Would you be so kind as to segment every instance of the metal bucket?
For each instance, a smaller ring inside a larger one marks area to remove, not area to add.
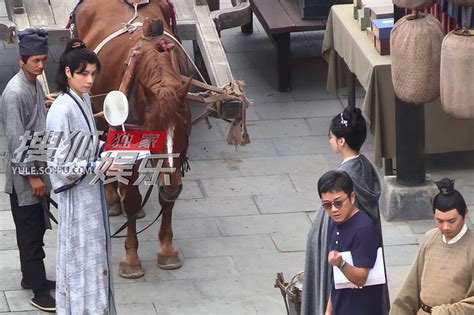
[[[301,311],[301,301],[303,286],[303,272],[299,272],[294,275],[289,283],[284,282],[283,273],[277,273],[276,282],[274,286],[275,288],[279,288],[283,297],[287,314],[288,315],[300,315]]]

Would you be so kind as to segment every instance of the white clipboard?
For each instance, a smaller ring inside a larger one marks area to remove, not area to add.
[[[363,286],[370,286],[374,285],[385,284],[386,282],[385,272],[384,265],[382,249],[380,246],[377,251],[377,256],[376,261],[373,268],[369,272],[366,284]],[[333,266],[333,273],[334,279],[335,289],[360,288],[356,285],[349,281],[346,277],[338,267]],[[345,261],[353,266],[353,261],[352,256],[350,251],[340,253]]]

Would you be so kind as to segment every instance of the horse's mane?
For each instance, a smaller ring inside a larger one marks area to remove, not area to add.
[[[182,86],[180,79],[177,77],[180,75],[175,73],[172,66],[171,57],[169,52],[160,52],[151,45],[145,45],[136,73],[136,77],[138,84],[142,86],[148,102],[153,96],[155,108],[149,108],[145,114],[145,128],[150,130],[155,128],[164,129],[170,126],[175,126],[179,119],[182,119],[181,110],[181,100],[177,92]]]

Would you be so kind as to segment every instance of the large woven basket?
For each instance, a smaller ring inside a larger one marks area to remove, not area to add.
[[[436,0],[393,0],[393,3],[399,7],[411,9],[423,9],[430,6],[436,2]],[[463,0],[458,0],[461,1]],[[467,1],[469,0],[464,0]]]
[[[442,31],[441,25],[437,19],[430,15],[425,15],[419,14],[417,19],[414,15],[405,16],[397,22],[392,30],[390,39],[392,68],[391,66],[392,79],[395,93],[399,99],[409,103],[420,104],[431,102],[439,97],[439,79],[441,46],[444,35]]]
[[[447,34],[442,44],[440,81],[441,101],[442,107],[444,111],[458,118],[469,119],[474,118],[474,87],[473,83],[474,73],[474,60],[473,56],[474,46],[474,36],[464,36],[455,34],[454,31]]]
[[[462,6],[466,6],[470,7],[474,6],[474,0],[449,0],[449,2],[451,2],[457,5]],[[405,0],[407,1],[409,0]]]

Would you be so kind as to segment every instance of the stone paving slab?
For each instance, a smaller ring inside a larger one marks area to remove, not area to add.
[[[384,246],[403,245],[417,245],[418,241],[411,230],[409,226],[395,225],[391,226],[383,226],[384,238],[383,237]]]
[[[305,85],[307,86],[296,86],[293,90],[292,88],[291,94],[294,100],[297,101],[323,100],[330,100],[334,99],[334,95],[333,95],[326,91],[325,87],[321,86],[311,86]]]
[[[13,312],[22,311],[36,311],[37,309],[30,304],[30,301],[33,296],[31,291],[29,290],[14,290],[10,291],[5,291],[5,295],[8,302],[9,310]]]
[[[275,276],[259,275],[249,275],[243,274],[237,277],[221,279],[217,277],[209,279],[200,287],[200,291],[204,298],[218,298],[222,296],[222,288],[226,288],[227,294],[237,299],[249,298],[274,295],[278,291],[272,286],[275,282]],[[260,282],[263,285],[255,285]]]
[[[118,304],[123,304],[136,303],[141,304],[148,303],[152,303],[156,306],[180,303],[184,299],[189,302],[196,304],[202,300],[202,294],[199,292],[197,282],[190,280],[175,280],[171,281],[161,281],[152,283],[148,282],[125,284],[115,284],[115,298]]]
[[[385,246],[384,251],[386,259],[386,266],[411,265],[416,256],[418,252],[419,246],[417,245],[396,245],[392,246]]]
[[[216,178],[235,177],[242,176],[242,172],[240,170],[240,165],[242,162],[242,160],[233,158],[226,158],[228,159],[216,160],[193,161],[191,170],[186,174],[186,179],[193,179]]]
[[[278,251],[283,252],[290,252],[303,251],[306,249],[307,231],[299,230],[298,229],[298,233],[277,232],[271,235],[271,237]]]
[[[218,196],[214,198],[205,198],[190,200],[184,200],[178,199],[173,210],[173,218],[192,218],[209,217],[232,216],[242,215],[241,216],[258,214],[258,209],[253,199],[249,196],[238,196],[220,197]]]
[[[314,135],[314,134],[304,119],[287,119],[285,120],[265,120],[250,122],[247,125],[249,134],[255,139],[264,138],[286,137],[301,136],[305,136]]]
[[[324,119],[328,121],[343,109],[341,104],[338,99],[324,100],[326,101],[317,100],[305,101],[287,102],[261,103],[254,106],[260,118],[265,120],[276,119],[291,119],[315,117],[316,112],[318,117],[330,117]]]
[[[252,235],[261,234],[269,234],[286,233],[290,235],[293,234],[299,234],[303,231],[307,231],[310,227],[310,223],[307,217],[304,213],[292,213],[290,214],[273,214],[252,216],[240,217],[225,217],[217,219],[218,226],[224,236]]]
[[[396,297],[399,291],[399,290],[403,283],[407,274],[408,274],[411,265],[403,265],[401,266],[387,266],[387,274],[389,290],[390,300],[393,301]]]
[[[268,277],[276,277],[276,272],[283,272],[285,278],[288,282],[288,278],[292,276],[296,273],[304,269],[305,253],[301,251],[299,252],[275,253],[266,254],[258,252],[251,255],[243,255],[241,254],[233,255],[233,259],[239,272],[249,275],[265,275]]]
[[[254,254],[255,252],[264,253],[276,253],[276,249],[270,237],[266,235],[250,235],[248,236],[238,236],[228,237],[192,239],[180,240],[177,243],[185,258],[192,258],[220,256],[227,256],[239,253],[240,254]]]
[[[10,310],[4,292],[0,292],[0,312],[6,312]]]
[[[293,137],[278,138],[274,138],[273,141],[279,155],[297,155],[320,154],[329,154],[333,152],[328,144],[328,138],[327,134],[322,136]]]
[[[218,141],[209,142],[191,143],[188,149],[188,153],[191,163],[191,168],[193,168],[193,160],[229,159],[232,158],[258,157],[265,156],[273,156],[278,155],[276,147],[271,139],[251,139],[251,143],[244,146],[240,146],[236,147],[228,145],[226,141],[222,140]]]
[[[245,90],[247,97],[253,100],[254,104],[282,102],[291,102],[296,100],[291,93],[286,93],[277,91],[275,87],[263,87],[247,86]],[[257,106],[259,105],[254,105]]]
[[[131,314],[150,315],[155,315],[159,313],[157,313],[157,309],[154,304],[155,303],[135,303],[131,304],[118,304],[116,305],[118,314]]]
[[[432,229],[436,227],[436,224],[434,220],[421,220],[417,221],[414,221],[408,222],[408,224],[413,232],[413,233],[418,234],[423,234]]]
[[[320,206],[320,202],[317,201],[315,197],[316,192],[312,193],[302,193],[299,192],[286,195],[263,195],[255,196],[254,199],[259,209],[260,213],[265,214],[285,213],[304,212],[308,211],[312,209],[316,209]]]
[[[306,174],[308,177],[316,174],[319,168],[329,169],[328,168],[327,160],[321,155],[294,155],[290,156],[264,157],[243,159],[239,166],[240,171],[243,176],[275,175],[282,174]],[[314,168],[314,165],[318,165],[318,169]]]
[[[233,278],[240,275],[240,273],[237,269],[232,257],[228,256],[222,257],[213,257],[187,258],[184,262],[182,268],[170,271],[166,271],[158,268],[156,261],[154,262],[146,261],[143,265],[146,271],[145,277],[145,281],[153,283],[157,282],[166,281],[181,280],[192,279],[198,282],[202,281],[206,282],[210,279],[220,278],[221,279]]]
[[[238,178],[206,179],[201,180],[207,195],[211,197],[236,196],[242,196],[266,194],[282,194],[295,192],[295,188],[287,175],[272,175],[268,176],[250,176]]]
[[[184,219],[174,218],[173,223],[173,227],[174,239],[202,238],[211,237],[218,237],[222,235],[217,226],[217,220],[214,218],[202,218]],[[158,232],[161,224],[161,220],[159,220],[154,224],[142,232],[139,237],[140,242],[145,241],[158,241]],[[137,221],[137,231],[141,230],[150,224],[152,220],[156,217],[158,211],[150,211],[146,210],[147,217]],[[111,229],[114,233],[126,220],[124,216],[120,223],[111,223]],[[126,235],[126,232],[121,232],[120,235]]]
[[[257,314],[255,307],[251,301],[221,297],[219,298],[207,298],[198,304],[193,304],[186,301],[180,302],[179,305],[171,305],[168,303],[156,307],[159,314],[168,315],[174,314],[187,315],[203,314],[216,315],[226,314],[230,315],[253,314]],[[270,313],[260,313],[263,314],[272,314]]]
[[[12,215],[10,211],[0,211],[0,230],[14,230],[15,228],[15,226]]]

